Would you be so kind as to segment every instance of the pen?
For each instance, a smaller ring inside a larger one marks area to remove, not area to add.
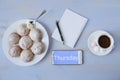
[[[61,30],[59,26],[59,21],[56,21],[56,23],[58,30],[60,34],[61,39],[63,43],[64,44],[63,34],[62,36]]]

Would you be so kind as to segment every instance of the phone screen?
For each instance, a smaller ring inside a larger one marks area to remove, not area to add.
[[[52,64],[82,64],[82,51],[80,50],[56,50],[52,51]]]

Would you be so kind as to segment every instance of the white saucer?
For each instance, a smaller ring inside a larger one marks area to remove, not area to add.
[[[112,50],[114,46],[111,48],[107,49],[103,52],[99,51],[101,50],[95,51],[95,50],[92,46],[91,42],[92,44],[95,40],[95,38],[103,34],[107,34],[110,35],[108,32],[104,31],[96,31],[94,32],[89,36],[88,41],[88,47],[92,53],[96,55],[101,56],[109,54]],[[100,49],[100,48],[99,47],[99,49]]]
[[[27,63],[23,62],[20,58],[21,57],[15,58],[11,57],[8,53],[10,46],[8,42],[8,38],[11,33],[15,31],[17,26],[20,24],[24,23],[32,19],[25,19],[17,21],[9,27],[7,29],[4,34],[2,41],[2,46],[4,53],[10,61],[17,65],[22,66],[30,66],[35,64],[42,60],[46,54],[49,46],[49,39],[46,29],[38,22],[36,22],[36,27],[40,29],[42,31],[43,35],[42,41],[45,45],[45,50],[42,54],[38,55],[36,55],[32,61]]]

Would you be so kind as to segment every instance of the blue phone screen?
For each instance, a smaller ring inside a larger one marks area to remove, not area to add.
[[[77,56],[79,56],[78,52],[80,51],[53,51],[53,60],[54,64],[78,64],[80,59],[78,58],[81,58]]]

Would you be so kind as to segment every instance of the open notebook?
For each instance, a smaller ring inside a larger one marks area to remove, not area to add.
[[[64,40],[64,44],[68,46],[73,48],[74,47],[76,43],[79,38],[79,37],[83,30],[85,26],[85,24],[86,24],[88,19],[77,14],[68,9],[66,9],[64,13],[59,22],[59,24]],[[56,26],[56,28],[52,35],[53,38],[61,42],[62,42],[59,32],[57,28]]]

